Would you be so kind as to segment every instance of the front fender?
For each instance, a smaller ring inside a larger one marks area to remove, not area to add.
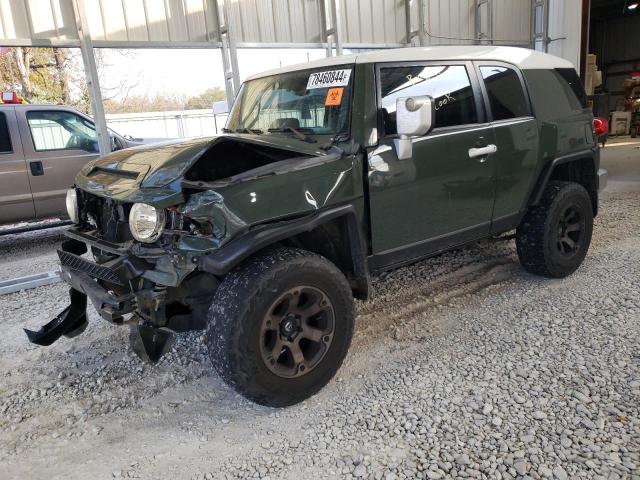
[[[355,298],[367,299],[369,290],[369,278],[366,259],[365,244],[362,232],[360,228],[356,211],[353,205],[347,204],[315,212],[298,218],[261,225],[236,238],[224,246],[200,257],[198,261],[198,269],[219,276],[223,276],[247,258],[259,251],[276,243],[313,230],[326,223],[340,219],[345,222],[347,236],[349,240],[348,249],[352,264],[350,277]]]

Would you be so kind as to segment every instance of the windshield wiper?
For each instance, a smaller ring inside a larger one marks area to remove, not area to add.
[[[265,133],[260,129],[254,129],[243,127],[235,130],[234,129],[224,128],[222,129],[223,133],[236,133],[241,134],[246,133],[259,135]]]
[[[310,143],[316,143],[317,141],[302,131],[304,129],[297,129],[293,127],[289,126],[285,126],[278,128],[269,128],[267,132],[284,133],[293,133],[299,140],[304,141]],[[312,128],[307,130],[313,132]]]

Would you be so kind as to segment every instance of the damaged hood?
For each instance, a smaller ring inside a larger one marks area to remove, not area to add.
[[[327,153],[319,148],[320,142],[312,144],[300,141],[287,135],[248,135],[225,134],[213,137],[203,137],[182,141],[175,141],[143,146],[117,151],[88,164],[80,173],[79,177],[84,176],[88,187],[106,186],[116,184],[130,188],[144,188],[163,187],[182,177],[185,173],[203,154],[217,143],[224,141],[258,145],[285,150],[307,156],[323,156]]]
[[[228,196],[230,185],[245,185],[241,188],[260,188],[248,185],[257,180],[266,189],[273,181],[265,181],[266,177],[279,177],[286,186],[303,180],[298,172],[311,170],[328,163],[333,163],[344,156],[344,151],[334,146],[326,150],[321,148],[328,139],[318,139],[318,143],[307,143],[288,135],[278,134],[244,135],[227,135],[145,146],[116,152],[86,165],[76,178],[76,187],[93,194],[126,202],[143,202],[162,208],[183,203],[185,199],[183,189],[225,191]],[[324,176],[319,170],[315,175]]]

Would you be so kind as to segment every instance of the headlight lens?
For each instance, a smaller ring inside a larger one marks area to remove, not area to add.
[[[164,229],[166,218],[164,209],[157,209],[150,205],[142,203],[135,203],[132,207],[129,216],[129,224],[133,237],[140,242],[150,243],[156,241],[160,236]]]
[[[73,223],[79,223],[78,206],[77,195],[75,189],[68,189],[66,196],[66,206],[68,215],[70,219]]]

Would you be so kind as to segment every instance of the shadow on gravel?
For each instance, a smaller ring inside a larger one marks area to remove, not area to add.
[[[10,235],[0,235],[0,261],[11,258],[17,254],[22,255],[28,253],[29,256],[36,256],[45,253],[54,253],[56,248],[64,239],[64,231],[68,228],[68,226],[49,229]]]

